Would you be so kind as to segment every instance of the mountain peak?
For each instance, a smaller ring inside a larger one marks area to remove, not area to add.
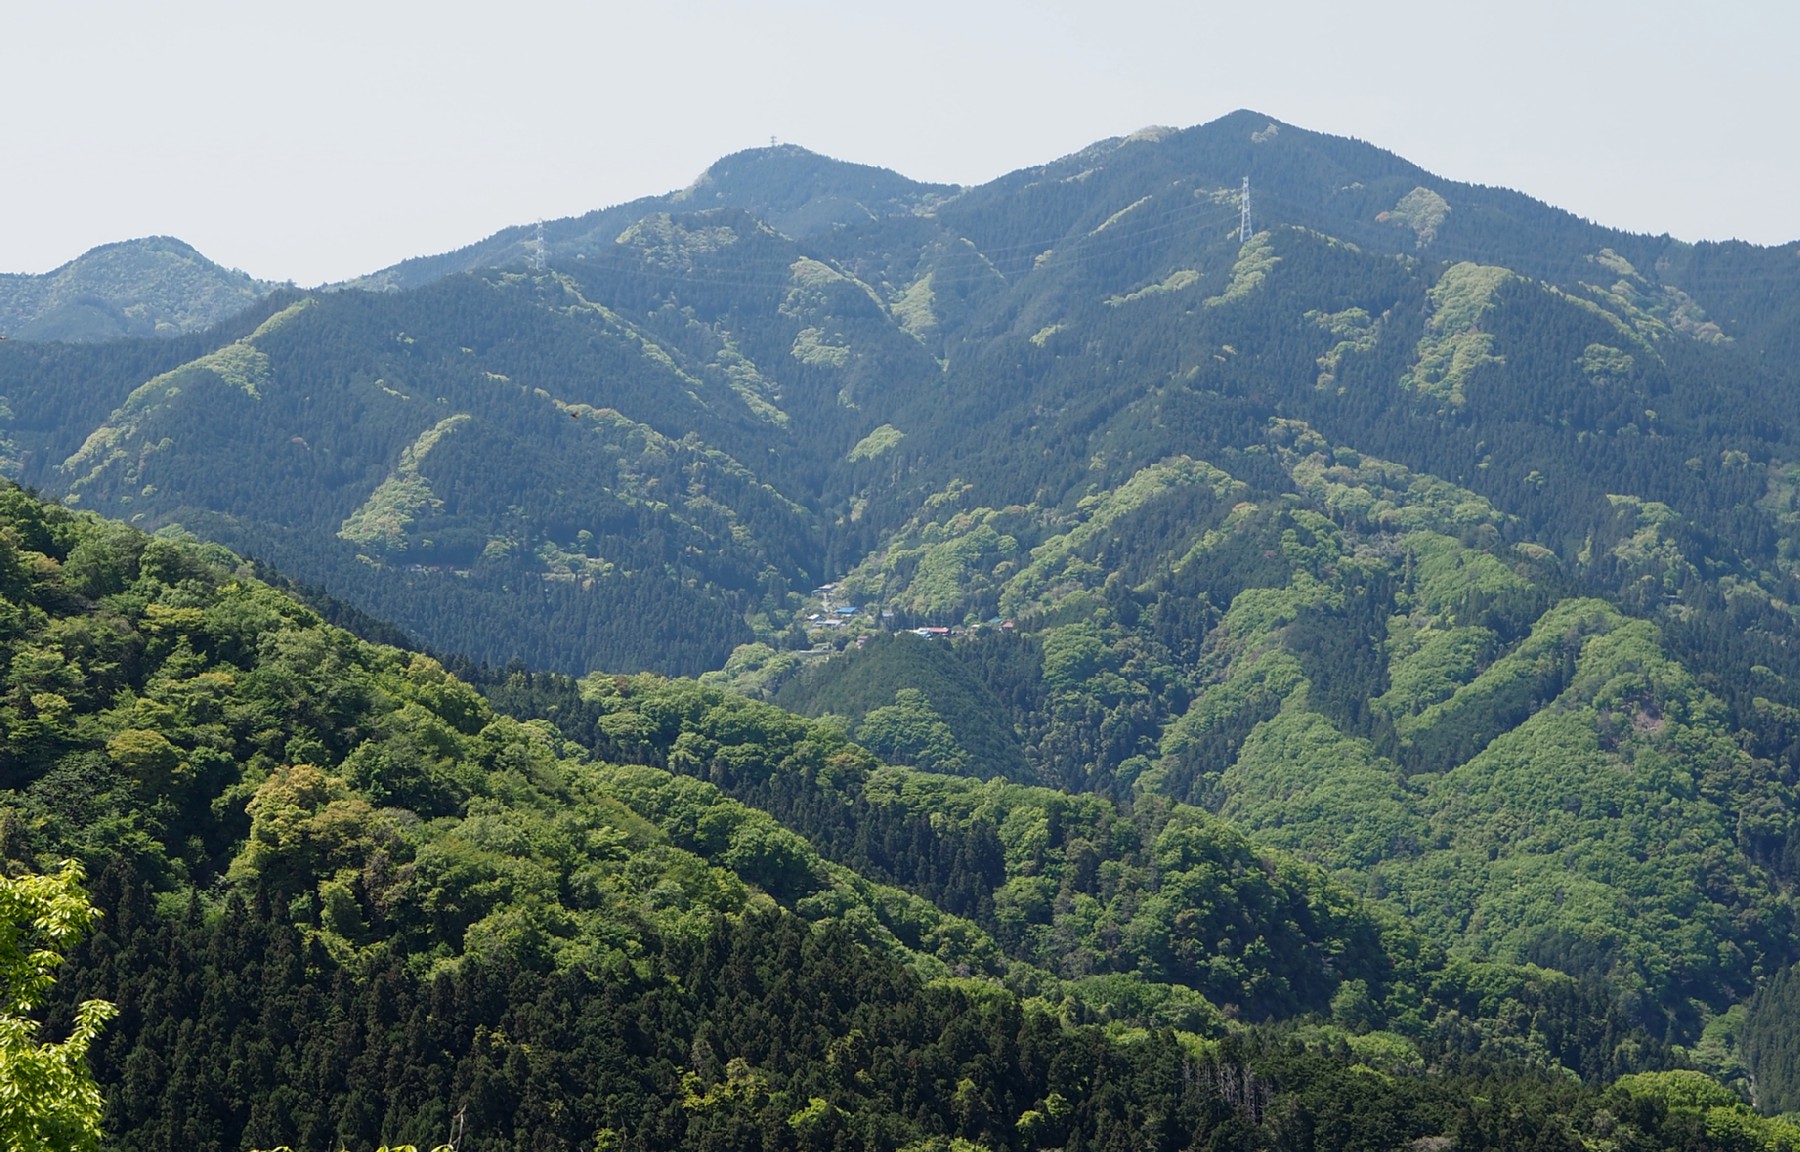
[[[212,263],[194,247],[177,237],[165,235],[153,235],[106,243],[93,247],[69,264],[115,254],[141,254],[170,255]]]
[[[710,165],[692,184],[671,199],[690,209],[730,205],[751,211],[782,232],[796,237],[827,230],[834,226],[894,215],[906,215],[958,192],[957,186],[916,182],[889,169],[834,159],[793,144],[778,144],[735,152]]]
[[[123,336],[170,335],[203,329],[243,310],[278,286],[217,264],[176,237],[158,235],[102,244],[43,275],[0,274],[0,329],[19,340],[94,342]]]

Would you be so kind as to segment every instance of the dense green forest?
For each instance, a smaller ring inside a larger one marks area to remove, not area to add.
[[[1716,1077],[1656,1069],[1694,1062],[1621,1017],[1603,991],[1545,969],[1454,958],[1308,864],[1198,809],[1161,803],[1125,813],[1101,798],[884,766],[835,727],[686,680],[498,673],[487,686],[512,711],[554,711],[600,755],[588,754],[546,721],[510,719],[431,659],[338,632],[219,548],[174,542],[36,502],[14,488],[0,494],[5,789],[0,844],[13,869],[72,855],[86,862],[102,919],[59,976],[46,1024],[57,1035],[79,1001],[102,997],[120,1008],[93,1051],[111,1146],[150,1149],[432,1141],[462,1112],[466,1147],[1139,1147],[1382,1147],[1439,1136],[1473,1147],[1671,1146],[1728,1132],[1741,1148],[1791,1147],[1800,1133],[1756,1115]],[[1138,910],[1122,942],[1094,932],[1092,904]]]
[[[33,487],[0,494],[0,849],[15,872],[83,861],[103,917],[56,987],[48,1034],[96,996],[122,1009],[93,1053],[113,1138],[128,1149],[438,1142],[466,1106],[472,1147],[1790,1147],[1800,1098],[1800,826],[1800,269],[1789,250],[1625,235],[1505,191],[1444,182],[1384,151],[1239,114],[1191,130],[1136,133],[971,189],[943,188],[781,146],[726,157],[689,190],[546,225],[542,253],[518,229],[324,293],[276,290],[205,332],[82,344],[13,339],[0,346],[0,473]],[[1242,175],[1257,188],[1256,232],[1238,235]]]

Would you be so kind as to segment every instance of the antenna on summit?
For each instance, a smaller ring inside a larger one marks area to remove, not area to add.
[[[537,221],[533,254],[533,270],[541,273],[545,267],[546,253],[543,222],[541,218]]]
[[[1242,180],[1240,196],[1240,244],[1247,242],[1251,234],[1250,181],[1247,175]]]

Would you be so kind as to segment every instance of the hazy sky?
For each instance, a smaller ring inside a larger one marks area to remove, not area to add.
[[[0,271],[44,272],[99,243],[149,234],[175,234],[218,261],[263,277],[313,285],[470,242],[508,224],[558,217],[684,186],[718,156],[777,138],[843,159],[882,165],[923,180],[973,184],[1154,123],[1186,127],[1246,106],[1302,127],[1367,139],[1448,178],[1510,186],[1610,225],[1691,239],[1736,237],[1770,244],[1800,239],[1800,157],[1793,120],[1800,111],[1800,4],[1785,0],[1380,3],[944,0],[597,3],[374,0],[275,5],[254,1],[29,0],[6,6],[0,54]]]

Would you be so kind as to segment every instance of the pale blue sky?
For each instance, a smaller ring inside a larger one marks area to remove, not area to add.
[[[31,0],[7,7],[0,56],[0,271],[43,272],[102,242],[149,234],[176,234],[218,261],[263,277],[317,284],[467,243],[509,224],[563,216],[683,186],[719,155],[779,139],[927,180],[972,184],[1153,123],[1186,126],[1247,106],[1307,128],[1368,139],[1449,178],[1510,186],[1610,225],[1691,239],[1737,237],[1768,244],[1800,239],[1800,164],[1793,121],[1800,108],[1800,5],[1789,0],[1490,2],[1392,0],[1378,5],[1309,2],[921,0],[902,5],[780,0],[756,4],[681,0],[627,4],[518,0],[504,5],[406,0],[319,0],[299,5],[183,0]]]

